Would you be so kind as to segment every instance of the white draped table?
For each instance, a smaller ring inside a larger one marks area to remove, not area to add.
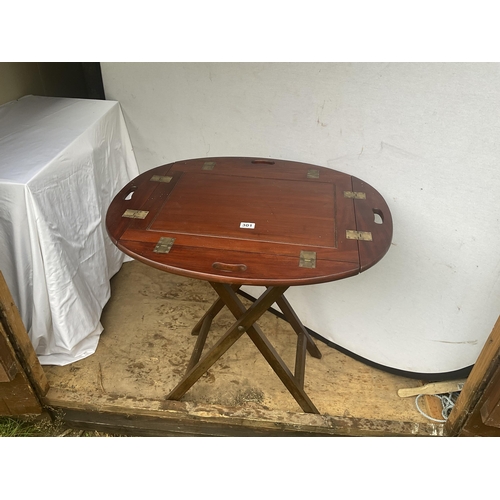
[[[41,364],[65,365],[95,353],[102,329],[100,319],[103,308],[110,296],[110,279],[120,268],[125,256],[111,243],[104,226],[105,215],[110,202],[119,190],[139,173],[119,102],[111,101],[28,96],[0,106],[0,267],[15,301]]]

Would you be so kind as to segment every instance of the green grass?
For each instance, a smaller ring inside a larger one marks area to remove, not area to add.
[[[69,428],[57,417],[53,420],[47,415],[21,418],[5,417],[0,417],[0,438],[3,437],[113,437],[109,434],[106,434],[91,430],[81,430]]]
[[[9,418],[0,418],[0,437],[28,437],[34,435],[34,428],[25,422],[24,422]]]
[[[20,418],[2,417],[0,420],[0,437],[35,437],[55,435],[57,431],[57,426],[48,419],[32,418]]]

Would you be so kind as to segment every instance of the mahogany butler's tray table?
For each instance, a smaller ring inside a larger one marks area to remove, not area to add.
[[[209,281],[219,297],[195,326],[193,332],[198,338],[185,375],[166,399],[179,400],[189,389],[244,333],[248,335],[301,407],[305,412],[320,413],[304,390],[306,350],[315,358],[322,357],[319,350],[283,294],[288,287],[328,282],[356,275],[378,262],[388,250],[392,237],[392,221],[390,212],[382,196],[368,184],[350,175],[319,166],[282,160],[221,157],[181,161],[158,167],[141,174],[122,189],[108,208],[106,224],[111,239],[122,251],[135,259],[167,272]],[[256,322],[275,302],[298,336],[294,374],[284,363]],[[206,338],[213,319],[225,305],[234,316],[235,322],[210,350],[202,356]],[[236,293],[242,285],[266,286],[266,290],[247,310]]]

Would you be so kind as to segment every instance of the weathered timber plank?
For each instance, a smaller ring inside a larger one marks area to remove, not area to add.
[[[0,321],[0,355],[2,358],[2,362],[8,370],[0,383],[0,415],[5,416],[12,416],[30,414],[37,414],[41,413],[42,407],[31,386],[15,354],[14,349],[9,340],[6,334],[2,323]]]
[[[458,436],[484,437],[500,437],[500,429],[492,425],[488,425],[488,421],[484,414],[485,406],[490,396],[498,390],[498,375],[500,368],[500,359],[497,359],[492,371],[493,375],[489,380],[489,382],[486,387],[482,392],[478,401],[474,406],[472,410],[468,415],[463,426],[459,431]]]
[[[398,395],[401,397],[409,397],[416,396],[420,394],[433,395],[461,391],[467,379],[460,379],[451,381],[437,382],[430,383],[420,386],[408,388],[403,388],[398,390]]]
[[[5,382],[9,382],[13,380],[18,371],[18,364],[12,349],[1,322],[0,323],[0,383]]]
[[[169,436],[179,435],[200,436],[443,436],[443,426],[439,424],[378,420],[267,410],[254,406],[231,408],[218,405],[200,404],[186,402],[140,399],[113,395],[84,395],[58,389],[50,389],[43,401],[48,407],[61,411],[67,424],[84,428],[106,429],[111,433],[122,433],[134,435]]]
[[[0,363],[0,383],[7,382],[8,382],[12,380],[11,375],[9,370],[9,372],[4,368],[2,363]]]
[[[500,433],[500,366],[497,366],[495,373],[484,393],[484,402],[478,405],[483,423],[488,426],[491,426],[499,428],[498,432]]]
[[[35,414],[42,414],[42,408],[23,372],[21,370],[11,382],[0,383],[0,415],[5,416],[11,416]]]
[[[474,411],[479,401],[495,370],[496,364],[500,356],[500,317],[499,317],[478,358],[445,425],[445,434],[451,436],[456,436],[466,424],[468,419]]]
[[[14,349],[17,359],[25,372],[29,381],[33,386],[36,392],[39,397],[45,395],[49,387],[48,381],[42,367],[39,362],[31,342],[16,305],[8,288],[2,273],[0,271],[0,319],[8,338]]]

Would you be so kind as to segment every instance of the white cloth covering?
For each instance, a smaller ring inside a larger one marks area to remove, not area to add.
[[[119,103],[115,101],[92,100],[29,96],[0,106],[0,267],[15,301],[41,364],[65,365],[86,357],[95,352],[102,329],[100,318],[103,308],[110,296],[110,278],[120,269],[125,257],[110,241],[105,228],[106,211],[115,194],[139,172]]]

